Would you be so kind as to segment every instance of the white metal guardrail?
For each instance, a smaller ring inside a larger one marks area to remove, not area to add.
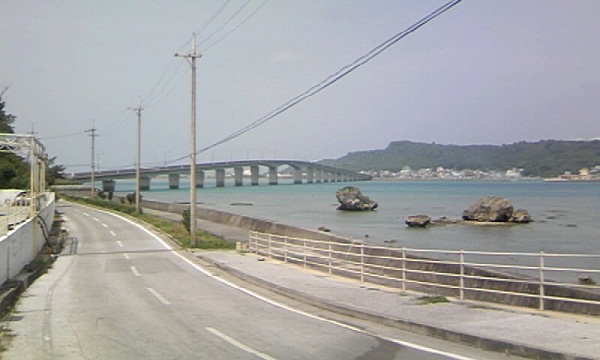
[[[251,252],[304,266],[370,282],[382,283],[405,290],[409,287],[436,291],[462,299],[472,299],[554,310],[600,315],[600,289],[593,277],[600,278],[600,254],[572,254],[528,253],[434,250],[381,247],[358,242],[343,242],[305,239],[250,231],[249,246]]]
[[[22,223],[28,219],[30,215],[30,210],[29,206],[9,206],[11,205],[3,207],[3,212],[0,216],[0,236],[6,235],[9,231],[14,229],[18,225]]]

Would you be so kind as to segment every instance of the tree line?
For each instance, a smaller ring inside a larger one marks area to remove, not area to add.
[[[577,174],[581,168],[589,168],[600,165],[600,140],[582,141],[545,140],[537,142],[521,142],[505,145],[446,145],[400,141],[391,142],[387,148],[380,150],[362,151],[352,152],[337,159],[323,160],[319,163],[355,171],[368,170],[383,170],[398,171],[407,166],[412,169],[435,168],[440,167],[459,170],[471,169],[504,171],[515,168],[523,170],[523,175],[534,177],[554,177],[567,171]]]
[[[0,152],[0,189],[7,189],[11,188],[18,189],[27,189],[30,185],[30,166],[27,160],[17,154],[4,152]],[[14,134],[14,129],[13,125],[18,118],[14,115],[6,112],[6,103],[3,99],[8,88],[0,89],[0,133],[9,134]],[[56,157],[47,159],[46,180],[48,186],[53,185],[57,179],[64,178],[64,166],[55,164]]]

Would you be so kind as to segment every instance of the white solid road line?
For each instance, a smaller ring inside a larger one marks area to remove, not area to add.
[[[140,277],[141,275],[138,270],[137,270],[135,266],[131,265],[133,266],[130,266],[130,268],[133,273],[136,277]]]
[[[268,355],[251,348],[227,335],[215,329],[210,327],[206,327],[205,329],[220,338],[224,340],[238,348],[256,356],[262,359],[269,360],[276,360],[276,359]]]
[[[414,343],[397,339],[385,337],[372,333],[356,327],[325,318],[320,317],[288,306],[270,299],[216,276],[175,251],[159,237],[141,225],[119,215],[102,210],[98,210],[116,217],[139,228],[145,232],[160,243],[174,255],[178,257],[200,272],[220,282],[245,293],[257,299],[261,300],[278,307],[310,318],[339,326],[356,332],[390,341],[403,346],[422,351],[447,357],[458,360],[476,360],[472,358],[428,347]]]
[[[147,288],[147,290],[155,296],[159,301],[165,305],[169,305],[171,303],[153,288]]]

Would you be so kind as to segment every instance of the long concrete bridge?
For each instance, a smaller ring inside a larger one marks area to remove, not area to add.
[[[250,174],[250,185],[258,185],[260,176],[260,166],[268,168],[268,185],[277,185],[279,176],[278,168],[284,166],[292,168],[293,184],[301,184],[305,178],[306,183],[318,183],[372,180],[371,176],[365,174],[304,161],[290,160],[248,160],[238,161],[205,163],[196,165],[196,188],[204,188],[205,172],[211,171],[215,172],[216,187],[225,187],[226,170],[233,170],[234,186],[242,186],[246,175]],[[190,165],[172,165],[140,169],[140,190],[149,190],[152,176],[168,175],[170,189],[178,189],[181,175],[190,174]],[[106,192],[115,190],[115,179],[136,178],[136,168],[127,168],[129,169],[94,171],[94,180],[102,180],[102,188]],[[91,180],[92,172],[78,172],[69,177],[75,180],[86,181]],[[249,172],[244,170],[249,168]]]

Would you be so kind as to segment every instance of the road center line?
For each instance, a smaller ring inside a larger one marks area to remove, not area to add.
[[[240,349],[256,356],[262,359],[269,360],[275,360],[275,358],[251,348],[238,341],[223,333],[215,329],[210,327],[206,327],[205,329],[213,334]]]
[[[87,217],[90,217],[90,214],[86,212],[83,212],[83,215]]]
[[[125,259],[129,260],[130,258],[128,254],[126,253],[122,254],[124,255]]]
[[[108,225],[104,223],[102,223],[102,226],[106,228],[108,228]]]
[[[99,218],[94,217],[91,218],[97,222],[101,221],[98,219]]]
[[[155,296],[159,301],[165,305],[170,305],[170,302],[162,296],[162,295],[152,288],[147,288],[147,290]]]
[[[123,243],[119,240],[117,240],[117,244],[121,247],[123,247]]]
[[[116,237],[116,233],[115,232],[111,230],[110,232],[113,237]]]
[[[133,225],[145,232],[160,243],[174,255],[178,257],[200,272],[222,283],[247,294],[255,298],[285,310],[320,321],[336,325],[353,331],[393,342],[400,345],[434,354],[440,355],[454,359],[461,360],[473,360],[472,358],[432,348],[407,341],[378,335],[353,326],[329,319],[317,316],[288,306],[273,300],[214,275],[199,265],[193,262],[184,256],[178,253],[170,246],[155,234],[141,225],[119,215],[107,211],[99,210],[106,213],[121,219],[124,221]]]
[[[141,275],[138,270],[137,270],[135,266],[131,265],[133,266],[130,266],[130,268],[134,275],[137,277],[141,276]]]

